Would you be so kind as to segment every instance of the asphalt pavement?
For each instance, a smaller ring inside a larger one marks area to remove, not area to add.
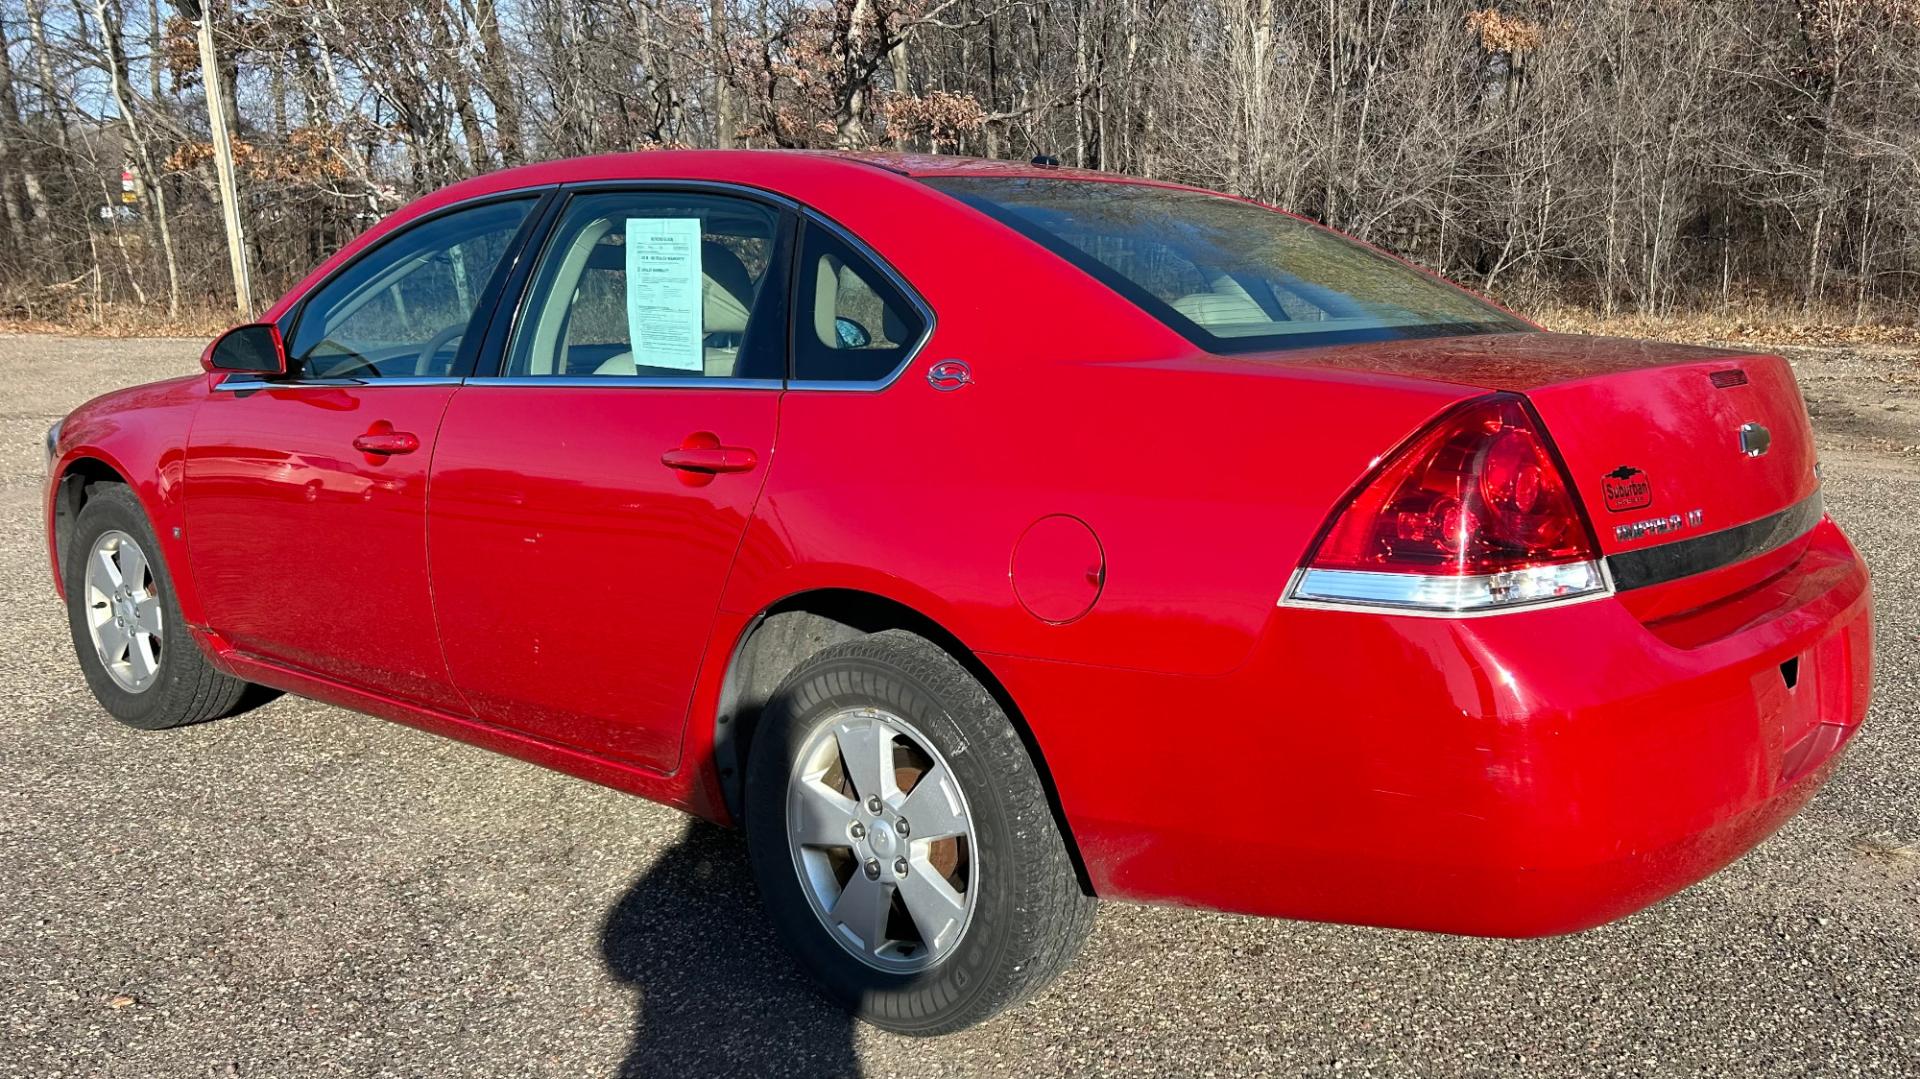
[[[1920,1075],[1920,353],[1791,349],[1820,431],[1829,506],[1873,566],[1878,604],[1878,683],[1871,720],[1828,787],[1775,837],[1718,876],[1627,920],[1568,938],[1516,943],[1265,920],[1170,908],[1106,903],[1082,957],[1046,995],[981,1027],[935,1041],[908,1040],[855,1024],[816,998],[774,941],[755,900],[740,838],[653,804],[416,731],[289,696],[233,720],[149,734],[115,725],[87,695],[44,564],[40,515],[43,429],[74,405],[104,390],[194,369],[200,343],[0,336],[0,938],[0,1076],[817,1076],[1643,1075]],[[1142,770],[1142,782],[1194,782],[1198,805],[1210,780]]]

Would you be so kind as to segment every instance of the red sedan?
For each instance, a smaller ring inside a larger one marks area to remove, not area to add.
[[[827,993],[882,1027],[924,1035],[976,1022],[1048,983],[1087,934],[1095,896],[1186,903],[1265,915],[1508,937],[1574,932],[1638,910],[1736,859],[1802,806],[1830,774],[1868,707],[1871,611],[1867,569],[1823,508],[1809,420],[1787,363],[1770,355],[1552,334],[1430,275],[1291,215],[1202,190],[1053,168],[939,158],[716,151],[609,156],[532,166],[461,182],[393,214],[203,356],[206,373],[121,391],[82,406],[49,433],[48,544],[85,677],[107,712],[138,728],[174,727],[233,712],[251,682],[441,732],[745,828],[763,901],[782,936]]]

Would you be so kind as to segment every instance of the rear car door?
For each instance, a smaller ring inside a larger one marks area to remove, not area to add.
[[[500,374],[474,379],[453,396],[443,421],[433,467],[430,542],[433,590],[452,678],[482,720],[664,771],[676,766],[687,707],[728,571],[764,481],[774,446],[786,358],[789,207],[743,193],[604,188],[571,192],[530,272],[524,300],[510,330],[498,334]]]
[[[238,650],[391,697],[452,711],[466,711],[446,674],[428,590],[426,528],[428,464],[441,417],[460,382],[461,364],[479,351],[478,336],[537,199],[518,197],[455,208],[399,230],[339,270],[297,308],[287,332],[290,378],[269,381],[231,375],[210,394],[192,426],[185,469],[184,498],[189,559],[209,625]]]

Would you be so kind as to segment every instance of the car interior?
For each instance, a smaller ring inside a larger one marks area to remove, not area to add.
[[[552,257],[555,261],[549,284],[529,312],[525,346],[516,345],[516,374],[681,377],[734,377],[751,312],[764,274],[772,237],[716,236],[709,231],[700,244],[703,346],[702,371],[646,364],[633,350],[627,316],[624,215],[610,215],[585,223]],[[735,247],[756,248],[762,268],[756,278]]]

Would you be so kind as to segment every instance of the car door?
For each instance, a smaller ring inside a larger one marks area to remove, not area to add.
[[[451,711],[466,711],[446,674],[428,591],[426,529],[428,466],[441,416],[459,384],[460,363],[479,351],[476,312],[487,312],[537,199],[522,196],[462,207],[405,227],[344,266],[303,301],[286,327],[290,377],[271,381],[231,375],[207,397],[190,431],[183,490],[189,560],[209,625],[238,650],[384,695]]]
[[[664,771],[675,767],[689,700],[725,580],[773,455],[786,352],[786,279],[792,217],[786,208],[744,194],[630,189],[572,192],[532,268],[517,320],[501,341],[500,375],[476,378],[453,396],[443,420],[431,478],[430,549],[434,594],[452,679],[482,720]]]

